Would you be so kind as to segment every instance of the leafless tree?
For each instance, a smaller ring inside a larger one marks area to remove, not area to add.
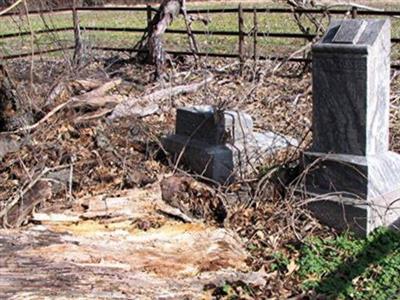
[[[324,32],[325,29],[322,20],[314,16],[315,15],[299,12],[295,12],[294,15],[297,24],[300,30],[304,33],[309,33],[310,29],[309,27],[304,26],[302,20],[301,22],[301,17],[304,16],[310,23],[314,25],[315,32],[319,33],[320,32]],[[316,6],[316,4],[314,0],[287,0],[287,3],[295,9],[307,9],[312,8]]]
[[[190,28],[190,21],[186,12],[186,5],[185,0],[162,0],[158,10],[151,22],[147,31],[135,48],[139,50],[139,56],[140,60],[155,65],[155,72],[158,79],[164,72],[164,68],[168,57],[163,45],[162,37],[169,26],[181,13],[185,20],[186,25],[189,38],[189,45],[193,53],[198,52],[196,42]]]

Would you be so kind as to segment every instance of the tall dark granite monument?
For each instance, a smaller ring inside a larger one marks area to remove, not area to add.
[[[363,236],[380,225],[398,226],[400,218],[400,200],[400,155],[389,151],[389,103],[390,81],[390,20],[337,20],[332,22],[322,40],[313,47],[313,145],[304,155],[304,161],[308,172],[305,183],[305,191],[316,198],[308,206],[322,221],[341,230],[350,229]]]

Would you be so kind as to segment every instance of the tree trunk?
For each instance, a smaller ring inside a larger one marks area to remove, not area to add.
[[[0,64],[0,132],[7,131],[12,131],[24,126],[28,125],[32,120],[32,116],[28,109],[27,105],[23,102],[7,72],[6,68]]]
[[[77,9],[77,5],[76,0],[73,0],[72,7],[72,12],[74,31],[75,47],[74,51],[73,60],[74,67],[79,67],[82,59],[82,42],[81,38],[80,21]]]
[[[166,53],[163,47],[162,35],[163,35],[168,27],[179,14],[182,8],[182,0],[162,0],[160,7],[158,11],[152,20],[150,24],[149,33],[146,44],[142,47],[140,47],[141,59],[146,61],[151,64],[155,65],[156,69],[155,74],[157,78],[164,72],[164,67],[166,60]]]

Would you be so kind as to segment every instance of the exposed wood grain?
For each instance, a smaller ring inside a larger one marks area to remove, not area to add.
[[[61,214],[42,213],[36,215],[35,220],[41,224],[32,226],[25,230],[0,230],[0,298],[21,299],[42,299],[48,297],[52,299],[157,299],[163,297],[170,299],[203,299],[208,295],[204,288],[207,283],[220,285],[227,281],[241,280],[259,284],[265,284],[263,273],[248,272],[245,261],[247,254],[242,243],[235,234],[224,229],[211,227],[200,223],[189,223],[185,224],[159,213],[159,209],[168,209],[168,205],[162,201],[160,188],[158,183],[147,189],[132,189],[114,197],[104,195],[88,196],[77,201],[72,209]],[[136,224],[146,221],[152,224],[158,221],[158,226],[151,226],[141,230]]]

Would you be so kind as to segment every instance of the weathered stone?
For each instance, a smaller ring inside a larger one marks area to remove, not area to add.
[[[163,140],[163,144],[166,150],[175,155],[175,159],[179,159],[181,153],[183,153],[182,157],[182,161],[190,167],[195,173],[203,175],[218,182],[233,181],[233,170],[234,168],[232,151],[224,145],[210,145],[204,142],[189,138],[191,137],[176,134],[169,136]]]
[[[332,43],[334,32],[349,23],[357,22],[353,20],[346,20],[344,21],[334,21],[327,31],[327,36],[333,36],[331,39],[325,37],[322,42],[313,47],[313,92],[314,96],[313,127],[314,138],[312,151],[324,153],[336,153],[358,155],[371,155],[388,150],[389,119],[390,45],[390,22],[383,20],[376,21],[370,20],[364,22],[368,24],[357,43],[353,45]],[[368,32],[366,37],[364,31]],[[379,28],[379,31],[372,29]]]
[[[400,155],[388,151],[384,154],[368,156],[357,156],[345,155],[306,153],[305,162],[310,169],[306,177],[306,187],[309,194],[323,195],[323,197],[317,197],[310,207],[323,222],[342,230],[350,228],[361,236],[368,233],[378,226],[393,225],[400,220],[400,202],[395,201],[400,198],[400,178],[398,170],[400,170]]]
[[[400,220],[400,209],[394,204],[400,197],[400,155],[389,151],[389,104],[390,82],[390,22],[386,20],[346,20],[332,22],[321,42],[313,47],[313,90],[314,94],[313,111],[313,146],[304,156],[304,163],[308,170],[305,185],[307,194],[320,195],[309,206],[321,220],[332,226],[342,229],[350,228],[360,234],[365,234],[382,225],[392,225]]]
[[[197,107],[185,108],[181,108],[177,110],[176,130],[176,134],[180,135],[189,136],[194,139],[206,142],[212,144],[224,144],[229,139],[242,139],[247,135],[252,133],[253,123],[251,118],[249,115],[239,112],[226,111],[224,112],[212,109],[210,106],[195,106]]]
[[[362,20],[354,20],[350,22],[342,22],[333,39],[332,40],[333,43],[348,44],[356,44],[358,41],[361,35],[364,31],[366,27],[367,23],[366,21]]]
[[[297,145],[296,141],[278,135],[270,132],[262,133],[253,133],[253,119],[246,113],[234,111],[220,111],[216,110],[210,106],[198,106],[196,107],[177,109],[176,134],[169,136],[163,140],[164,147],[171,153],[175,154],[176,159],[181,158],[184,163],[194,172],[221,183],[232,182],[235,178],[243,176],[258,162],[262,162],[263,158],[279,149],[286,147],[292,144]]]

